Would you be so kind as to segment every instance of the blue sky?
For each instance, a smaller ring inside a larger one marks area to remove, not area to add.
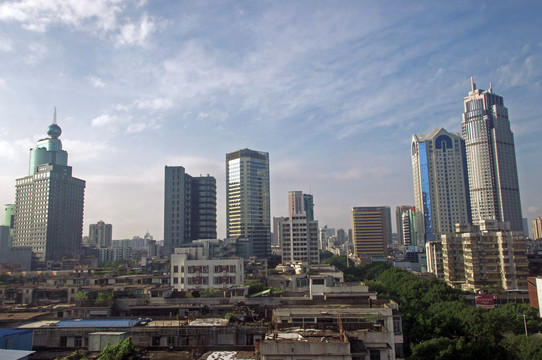
[[[272,216],[287,215],[287,192],[294,189],[314,194],[315,214],[321,225],[350,229],[350,211],[353,206],[389,205],[414,204],[409,142],[413,133],[429,133],[435,126],[459,132],[464,99],[470,88],[470,76],[484,90],[492,82],[494,92],[504,96],[515,137],[524,218],[542,217],[542,140],[541,110],[542,92],[542,2],[535,1],[461,1],[254,1],[10,0],[0,2],[0,203],[14,202],[15,179],[28,175],[28,149],[44,136],[56,105],[63,143],[75,176],[87,180],[84,235],[88,234],[88,224],[101,220],[112,224],[115,240],[149,232],[161,240],[163,235],[163,166],[183,165],[190,175],[210,174],[218,179],[218,237],[225,236],[225,153],[246,147],[270,153]]]

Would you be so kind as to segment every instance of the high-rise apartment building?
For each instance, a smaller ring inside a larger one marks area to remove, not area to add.
[[[199,239],[216,239],[217,235],[216,228],[216,178],[208,176],[193,177],[186,173],[183,166],[165,166],[164,202],[164,255],[169,256],[173,253],[175,248]]]
[[[30,151],[30,161],[29,176],[16,180],[16,192],[13,243],[14,247],[29,246],[40,261],[58,260],[64,257],[73,257],[80,252],[82,238],[84,197],[85,181],[72,177],[72,169],[67,162],[67,152],[62,149],[62,144],[59,138],[62,129],[56,124],[56,111],[54,122],[48,128],[47,133],[49,137],[39,140],[36,147]]]
[[[510,223],[512,230],[523,231],[521,206],[516,161],[514,140],[510,125],[507,109],[504,105],[502,96],[493,93],[491,85],[488,90],[477,89],[471,78],[471,85],[472,89],[464,99],[464,111],[462,123],[462,134],[465,141],[472,217],[472,222],[476,224],[485,219],[493,219]]]
[[[455,223],[470,223],[470,207],[465,150],[465,143],[459,134],[451,133],[443,129],[435,129],[428,134],[414,135],[412,139],[412,161],[415,202],[418,236],[417,245],[424,246],[426,242],[438,239],[441,234],[454,232]]]
[[[253,250],[255,256],[264,258],[270,256],[270,236],[271,232],[269,167],[269,153],[246,149],[242,149],[226,154],[226,184],[227,238],[247,238],[253,242]]]
[[[532,226],[533,240],[535,240],[542,239],[542,217],[538,217],[532,221]]]
[[[455,234],[441,235],[444,278],[450,284],[461,285],[463,289],[476,292],[483,290],[495,291],[523,290],[527,289],[528,264],[526,252],[526,243],[523,231],[513,231],[508,223],[494,220],[481,220],[478,225],[457,224]]]
[[[391,241],[391,214],[389,206],[382,206],[378,207],[356,207],[352,208],[352,219],[354,252],[356,256],[381,256],[387,254],[387,246]]]
[[[318,222],[314,220],[309,220],[305,209],[304,194],[300,191],[289,191],[288,198],[289,217],[280,224],[281,233],[280,239],[282,254],[282,263],[289,263],[302,262],[310,264],[317,264],[320,262],[318,240]]]
[[[288,217],[284,217],[283,216],[279,217],[273,217],[273,231],[272,246],[273,246],[277,247],[281,245],[281,231],[282,233],[281,226],[282,222],[288,219]]]
[[[395,210],[396,220],[397,236],[399,243],[404,244],[403,231],[402,217],[404,212],[407,211],[413,207],[410,205],[399,205],[401,206],[396,206]]]
[[[407,246],[418,245],[417,240],[418,239],[417,235],[417,231],[416,214],[415,207],[412,207],[402,213],[402,226],[403,240],[402,245]]]
[[[112,225],[104,222],[100,220],[95,224],[89,224],[89,239],[90,243],[100,248],[107,248],[112,246]]]

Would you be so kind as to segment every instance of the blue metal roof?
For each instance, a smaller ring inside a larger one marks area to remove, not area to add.
[[[2,337],[11,335],[16,334],[21,335],[27,333],[32,333],[32,330],[22,329],[12,329],[6,328],[8,329],[0,329],[0,337]]]
[[[146,319],[76,319],[74,320],[63,320],[54,325],[54,327],[67,328],[117,328],[134,327]]]

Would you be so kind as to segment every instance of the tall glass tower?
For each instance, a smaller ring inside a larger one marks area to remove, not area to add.
[[[455,223],[470,223],[470,206],[464,141],[458,133],[451,133],[443,129],[435,129],[428,134],[421,134],[413,135],[412,142],[412,162],[415,203],[417,236],[416,240],[411,237],[411,244],[423,245],[429,241],[438,240],[441,234],[455,232]]]
[[[16,180],[16,192],[13,243],[14,247],[26,246],[30,247],[40,261],[57,260],[67,257],[73,257],[80,252],[82,238],[84,197],[85,181],[72,177],[72,168],[67,165],[67,152],[62,149],[62,144],[59,138],[62,132],[60,127],[56,123],[56,110],[53,124],[48,127],[48,137],[38,141],[36,148],[31,149],[29,175]]]
[[[226,154],[226,183],[227,192],[226,196],[227,212],[227,238],[247,238],[252,240],[254,255],[260,257],[268,257],[270,253],[270,193],[269,170],[269,153],[246,149],[243,149]]]
[[[510,128],[507,108],[503,105],[503,97],[492,92],[491,84],[488,90],[477,89],[471,78],[471,90],[464,100],[464,109],[462,124],[462,134],[466,144],[466,151],[472,215],[474,225],[485,219],[492,219],[509,222],[512,230],[523,231],[522,216],[513,133]]]

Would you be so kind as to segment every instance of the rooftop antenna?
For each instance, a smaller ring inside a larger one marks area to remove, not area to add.
[[[53,124],[57,124],[57,118],[56,105],[54,108],[54,115]]]
[[[471,75],[471,83],[472,91],[476,90],[476,85],[473,80],[473,78]]]
[[[489,93],[492,93],[492,84],[490,81],[489,88]]]

